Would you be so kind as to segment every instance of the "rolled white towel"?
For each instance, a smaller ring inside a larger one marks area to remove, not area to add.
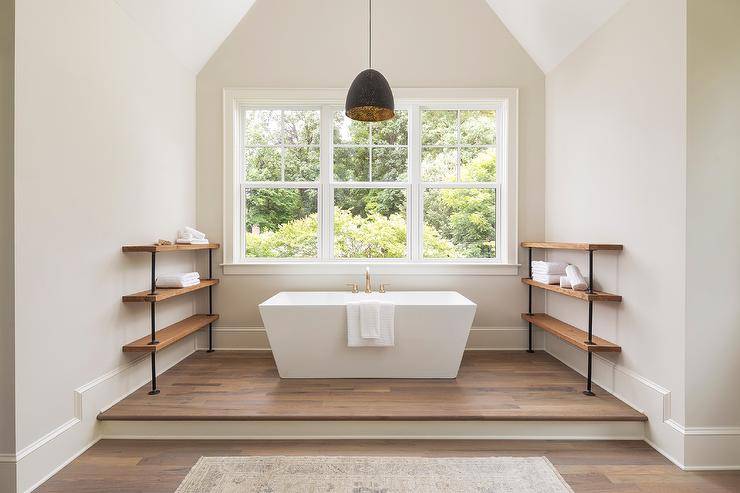
[[[573,265],[569,265],[566,269],[566,274],[569,281],[573,290],[580,291],[584,291],[589,287],[577,266]]]
[[[569,281],[567,276],[561,276],[560,279],[560,286],[561,288],[572,289],[572,287],[570,281]],[[588,284],[588,278],[584,278],[584,279]]]
[[[552,262],[540,261],[532,261],[532,272],[535,273],[552,275],[556,274],[561,275],[565,274],[565,270],[568,265],[567,263]]]
[[[193,228],[186,226],[183,231],[185,232],[180,236],[185,238],[189,237],[193,239],[199,239],[201,240],[206,238],[206,235],[204,233],[197,230]]]
[[[532,280],[542,283],[547,284],[558,284],[560,281],[560,275],[556,274],[550,274],[552,275],[544,274],[538,274],[532,273]]]

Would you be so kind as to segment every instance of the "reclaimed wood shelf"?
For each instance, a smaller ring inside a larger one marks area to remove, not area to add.
[[[213,278],[212,266],[213,262],[213,251],[220,247],[219,243],[196,244],[174,244],[167,245],[154,244],[146,245],[126,245],[121,247],[124,253],[149,253],[151,258],[151,282],[150,289],[122,297],[123,303],[150,303],[150,336],[143,337],[122,347],[124,352],[149,352],[151,359],[151,388],[148,395],[157,395],[161,391],[157,388],[156,353],[208,325],[208,353],[213,352],[213,323],[220,317],[213,313],[212,287],[218,284],[219,280]],[[208,251],[208,278],[201,279],[197,285],[181,288],[156,288],[156,258],[158,252],[171,252],[173,251]],[[156,304],[162,301],[205,289],[208,288],[208,314],[197,314],[160,330],[156,330]]]
[[[199,284],[183,288],[156,288],[155,292],[153,295],[150,290],[147,290],[132,294],[123,296],[122,299],[123,302],[160,302],[172,298],[213,286],[219,283],[219,279],[202,279]]]
[[[593,344],[588,344],[588,333],[584,331],[548,315],[543,313],[538,313],[532,314],[522,313],[521,316],[524,320],[583,350],[593,352],[621,352],[621,347],[597,336],[593,336],[592,340]]]
[[[566,250],[581,250],[585,251],[608,250],[614,250],[619,251],[623,250],[623,245],[619,244],[607,244],[585,243],[550,242],[522,242],[521,245],[524,248],[555,249]]]
[[[207,244],[183,244],[161,245],[156,244],[148,245],[127,245],[122,247],[123,253],[138,252],[154,253],[159,252],[181,251],[204,250],[212,250],[220,248],[219,243],[211,243]]]
[[[174,324],[159,330],[155,331],[155,339],[160,342],[151,345],[151,336],[147,335],[122,347],[124,352],[154,352],[159,351],[184,338],[218,320],[219,315],[197,314]]]
[[[588,396],[595,396],[592,387],[592,363],[593,353],[599,351],[621,351],[620,347],[593,335],[593,303],[602,301],[621,302],[622,296],[593,290],[594,280],[593,260],[595,251],[601,250],[622,251],[624,246],[617,244],[582,243],[558,242],[521,242],[521,247],[529,249],[529,278],[522,278],[522,283],[528,286],[528,310],[522,317],[528,324],[529,347],[528,352],[533,354],[533,327],[536,326],[557,337],[587,352],[587,370],[586,389],[583,393]],[[580,291],[562,288],[558,285],[554,285],[538,282],[532,279],[533,249],[558,250],[576,250],[588,253],[588,269],[589,291]],[[556,293],[588,302],[588,331],[584,331],[563,322],[543,313],[533,314],[533,287]]]
[[[531,286],[553,292],[587,301],[601,301],[622,302],[622,296],[598,291],[594,291],[590,293],[587,291],[579,291],[567,288],[563,288],[558,285],[552,285],[538,282],[528,278],[522,278],[523,283]]]

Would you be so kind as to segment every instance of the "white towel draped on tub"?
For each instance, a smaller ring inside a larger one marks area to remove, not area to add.
[[[346,304],[347,318],[347,340],[348,347],[375,346],[379,347],[394,346],[394,327],[395,305],[391,303],[367,300],[369,301],[351,302]]]

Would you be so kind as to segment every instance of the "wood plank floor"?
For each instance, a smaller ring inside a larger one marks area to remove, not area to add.
[[[200,456],[278,455],[342,455],[455,457],[468,456],[545,456],[551,461],[576,493],[631,493],[640,492],[695,493],[740,492],[740,472],[683,472],[642,441],[462,441],[454,440],[432,441],[415,440],[395,441],[380,440],[360,441],[205,441],[179,440],[175,441],[102,440],[37,489],[38,493],[170,493],[174,491]]]
[[[271,353],[219,351],[212,353],[196,352],[157,378],[161,392],[158,396],[148,396],[146,385],[99,416],[102,420],[471,420],[594,420],[643,421],[646,417],[598,387],[593,388],[597,397],[583,396],[584,378],[545,352],[528,353],[519,351],[466,352],[458,377],[453,380],[407,379],[280,379]]]

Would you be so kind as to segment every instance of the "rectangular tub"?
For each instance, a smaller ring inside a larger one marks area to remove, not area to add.
[[[457,292],[397,292],[383,293],[315,292],[280,292],[258,306],[281,378],[456,378],[477,305]],[[395,347],[347,347],[346,302],[364,299],[386,300],[395,304]]]

